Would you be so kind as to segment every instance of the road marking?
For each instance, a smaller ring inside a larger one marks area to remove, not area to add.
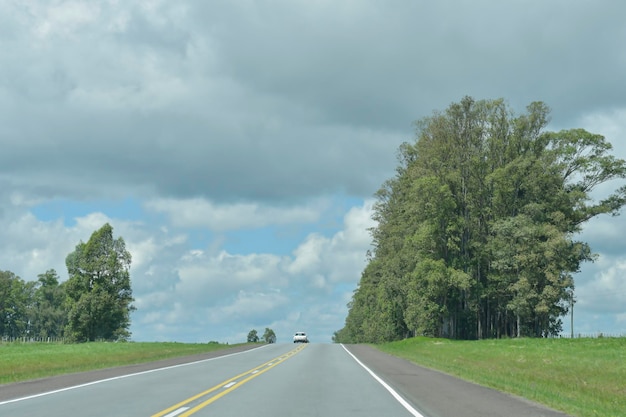
[[[415,417],[425,417],[415,409],[391,387],[365,365],[353,354],[342,344],[341,345],[346,352],[360,365],[378,382],[406,409]]]
[[[174,417],[178,415],[183,412],[184,412],[190,408],[188,407],[181,407],[181,408],[173,412],[168,414],[165,416],[163,417]]]
[[[171,412],[176,411],[189,404],[199,401],[204,397],[209,398],[193,406],[187,408],[184,412],[180,414],[180,417],[188,417],[253,379],[257,377],[283,362],[292,357],[307,346],[303,345],[296,348],[279,358],[275,358],[252,369],[235,376],[212,387],[153,415],[150,417],[167,417]],[[220,392],[214,393],[219,390]]]
[[[268,345],[264,345],[260,347],[248,350],[234,353],[196,361],[149,370],[98,380],[86,383],[54,390],[18,398],[2,401],[0,401],[0,406],[6,404],[23,401],[49,395],[72,390],[106,382],[132,377],[177,368],[220,359],[251,352],[255,350],[267,347]]]

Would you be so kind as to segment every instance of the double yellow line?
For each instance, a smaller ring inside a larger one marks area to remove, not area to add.
[[[292,357],[306,347],[306,344],[302,344],[296,348],[261,365],[235,376],[166,409],[158,413],[151,416],[152,417],[174,416],[179,417],[188,417],[239,387],[281,363]],[[210,395],[218,390],[222,390],[205,400],[192,407],[187,407],[187,405]]]

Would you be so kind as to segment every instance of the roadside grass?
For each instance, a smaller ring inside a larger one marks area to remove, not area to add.
[[[426,367],[439,370],[482,385],[519,396],[578,417],[626,417],[626,338],[538,339],[510,339],[467,341],[459,341],[418,337],[375,346],[380,350]]]
[[[134,364],[215,351],[236,346],[212,342],[204,344],[144,342],[131,342],[117,343],[96,342],[77,344],[43,343],[0,343],[0,384],[6,384],[63,374]]]

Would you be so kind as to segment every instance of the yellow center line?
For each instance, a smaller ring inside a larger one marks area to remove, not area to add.
[[[182,417],[187,417],[220,398],[249,381],[288,359],[303,349],[307,344],[299,346],[291,351],[277,357],[258,366],[222,382],[204,391],[186,399],[150,417],[162,417],[192,402],[208,395],[220,389],[224,389],[223,391],[213,396],[207,400],[181,414],[176,414]],[[237,380],[248,375],[248,377],[240,381]]]

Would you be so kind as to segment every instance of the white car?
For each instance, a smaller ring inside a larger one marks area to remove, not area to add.
[[[309,341],[307,336],[305,332],[296,332],[294,335],[293,339],[293,343],[308,343]]]

